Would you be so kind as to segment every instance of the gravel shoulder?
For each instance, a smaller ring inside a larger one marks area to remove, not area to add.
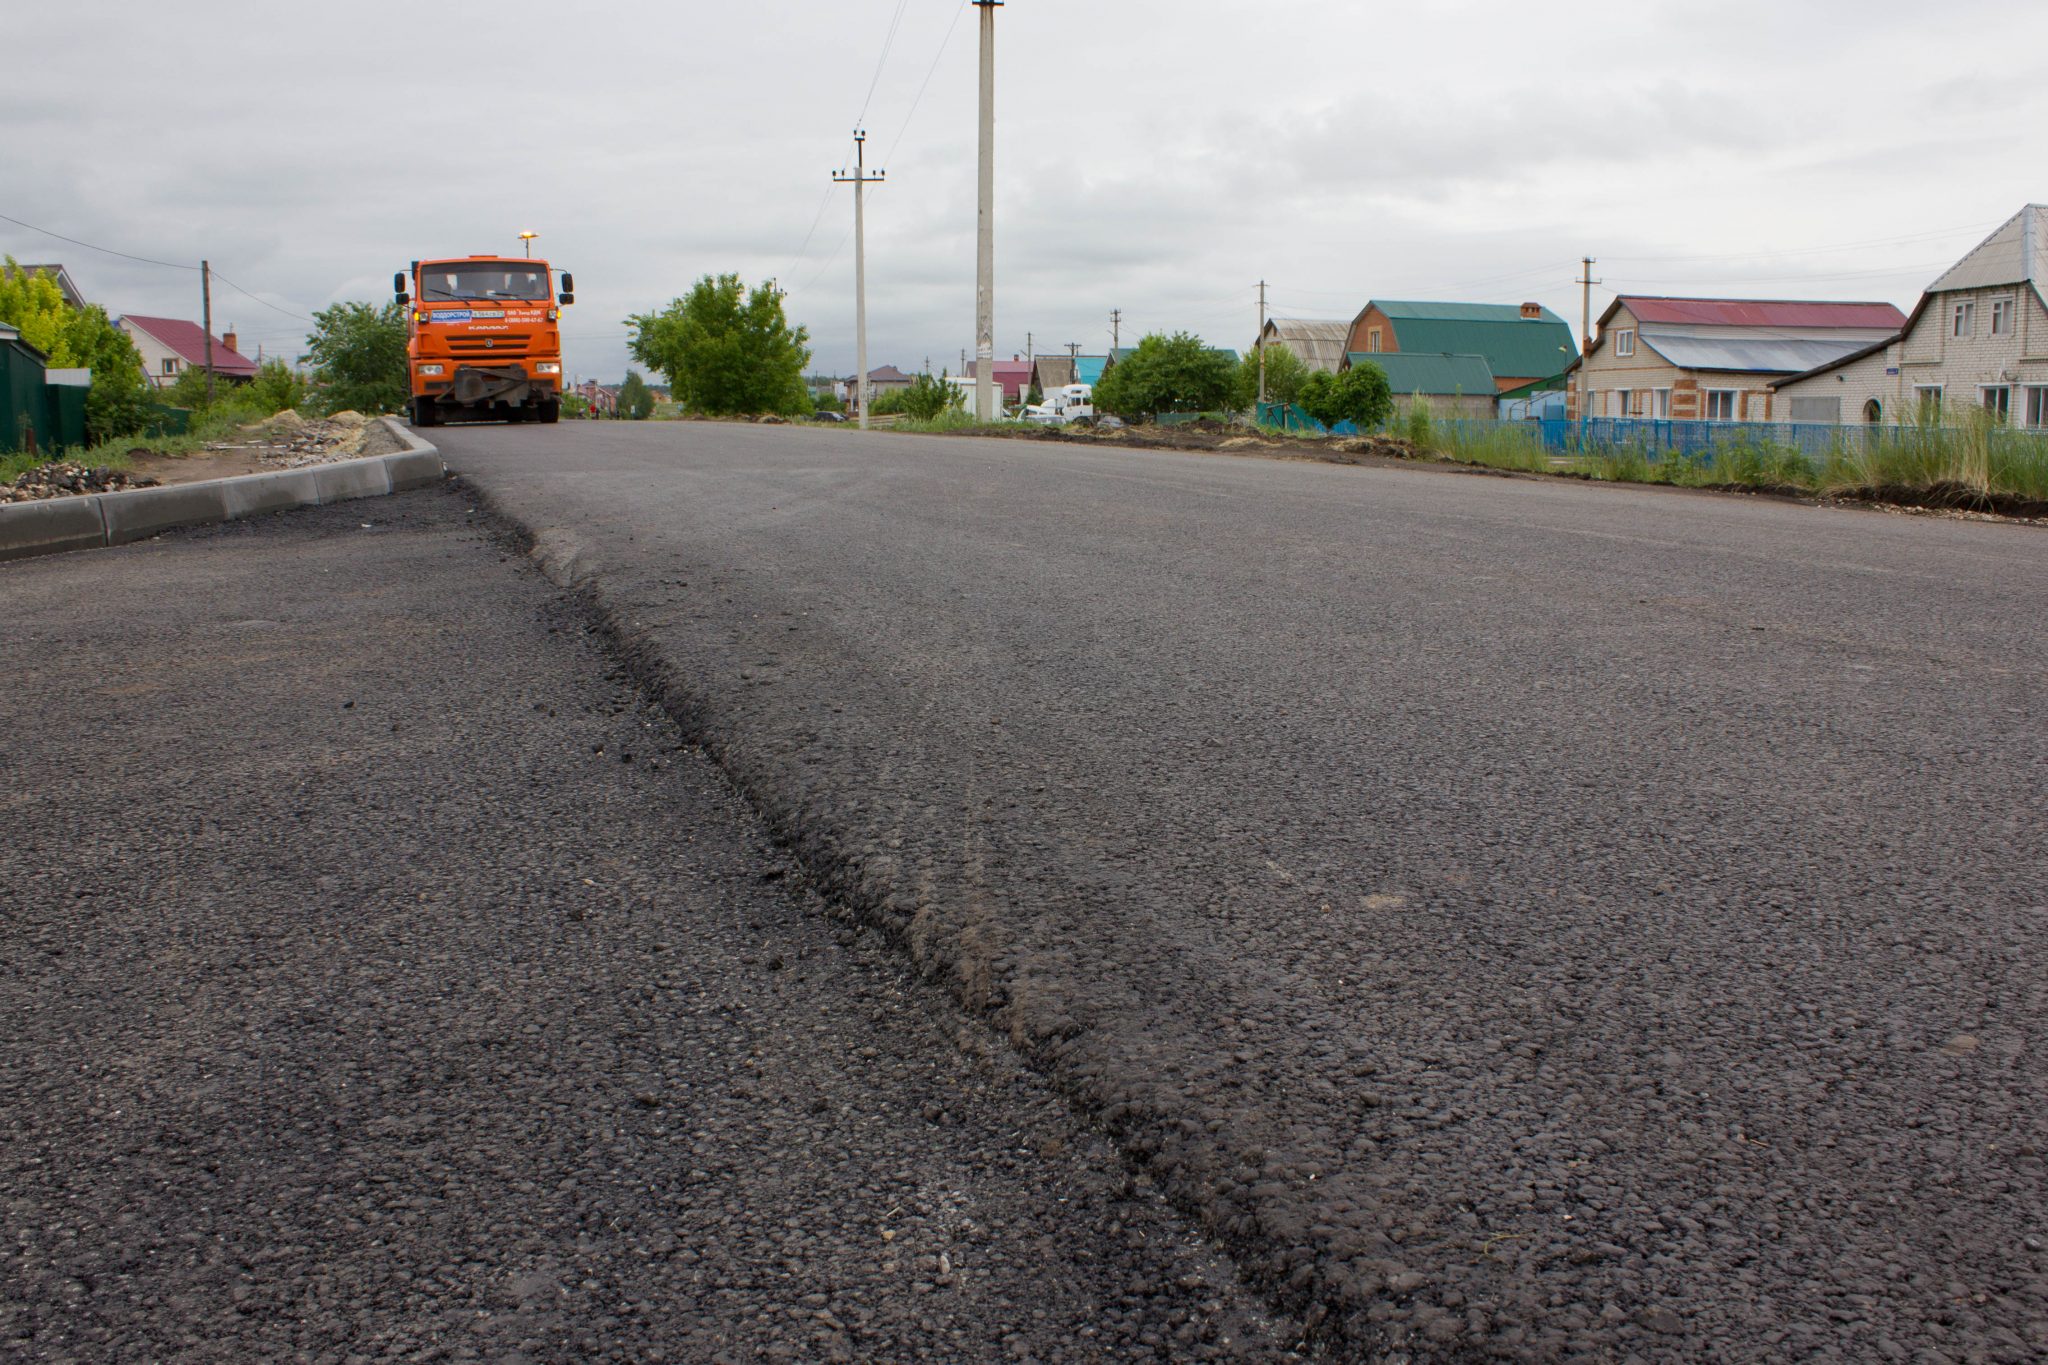
[[[0,755],[0,884],[0,1208],[0,1355],[23,1361],[232,1359],[577,1361],[1282,1359],[1292,1338],[1151,1188],[1004,1047],[817,896],[718,772],[629,686],[583,616],[481,526],[461,490],[440,490],[181,533],[117,550],[0,566],[0,660],[10,680]]]
[[[449,432],[445,457],[602,604],[629,657],[840,898],[996,1023],[1335,1350],[1429,1360],[2032,1361],[2048,1350],[2048,1174],[2038,1116],[2048,1104],[2043,959],[2048,640],[2035,628],[2048,567],[2034,529],[1518,479],[1004,442],[620,423],[600,430]]]

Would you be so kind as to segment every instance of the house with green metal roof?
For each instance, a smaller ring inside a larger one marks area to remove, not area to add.
[[[1400,352],[1352,353],[1346,356],[1345,370],[1366,364],[1376,365],[1386,374],[1397,405],[1417,395],[1429,401],[1430,407],[1443,414],[1492,419],[1496,414],[1498,384],[1485,356],[1404,351]]]
[[[1579,355],[1569,323],[1536,302],[1514,305],[1374,299],[1368,302],[1352,324],[1346,352],[1369,355],[1404,353],[1483,357],[1491,371],[1496,392],[1505,392],[1554,378],[1562,389],[1562,373]]]

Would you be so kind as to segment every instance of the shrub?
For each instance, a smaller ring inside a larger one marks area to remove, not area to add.
[[[1336,375],[1320,372],[1309,375],[1302,385],[1297,402],[1303,410],[1327,427],[1345,421],[1353,422],[1362,430],[1376,429],[1392,415],[1394,404],[1387,376],[1379,366],[1366,361]]]

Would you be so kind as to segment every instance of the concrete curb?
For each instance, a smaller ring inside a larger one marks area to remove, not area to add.
[[[169,486],[0,505],[0,561],[132,542],[175,527],[210,524],[299,507],[388,494],[439,483],[448,474],[437,449],[392,417],[378,418],[406,445],[403,451],[292,470],[240,476]]]

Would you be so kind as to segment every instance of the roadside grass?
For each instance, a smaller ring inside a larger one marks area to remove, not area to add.
[[[1389,432],[1454,461],[1519,472],[1571,474],[1600,481],[1717,488],[1740,487],[1838,496],[1878,490],[1910,494],[1960,490],[1986,496],[2048,501],[2048,434],[2011,429],[1974,410],[1955,424],[1844,429],[1823,456],[1812,455],[1794,445],[1739,435],[1699,452],[1655,451],[1633,444],[1608,445],[1572,456],[1548,452],[1534,427],[1505,423],[1463,423],[1436,419],[1423,404],[1413,404],[1389,424]]]
[[[935,418],[924,420],[914,419],[904,416],[888,430],[899,433],[932,434],[955,434],[1036,429],[1035,424],[1022,421],[1005,421],[983,422],[961,409],[955,408],[942,413]]]

